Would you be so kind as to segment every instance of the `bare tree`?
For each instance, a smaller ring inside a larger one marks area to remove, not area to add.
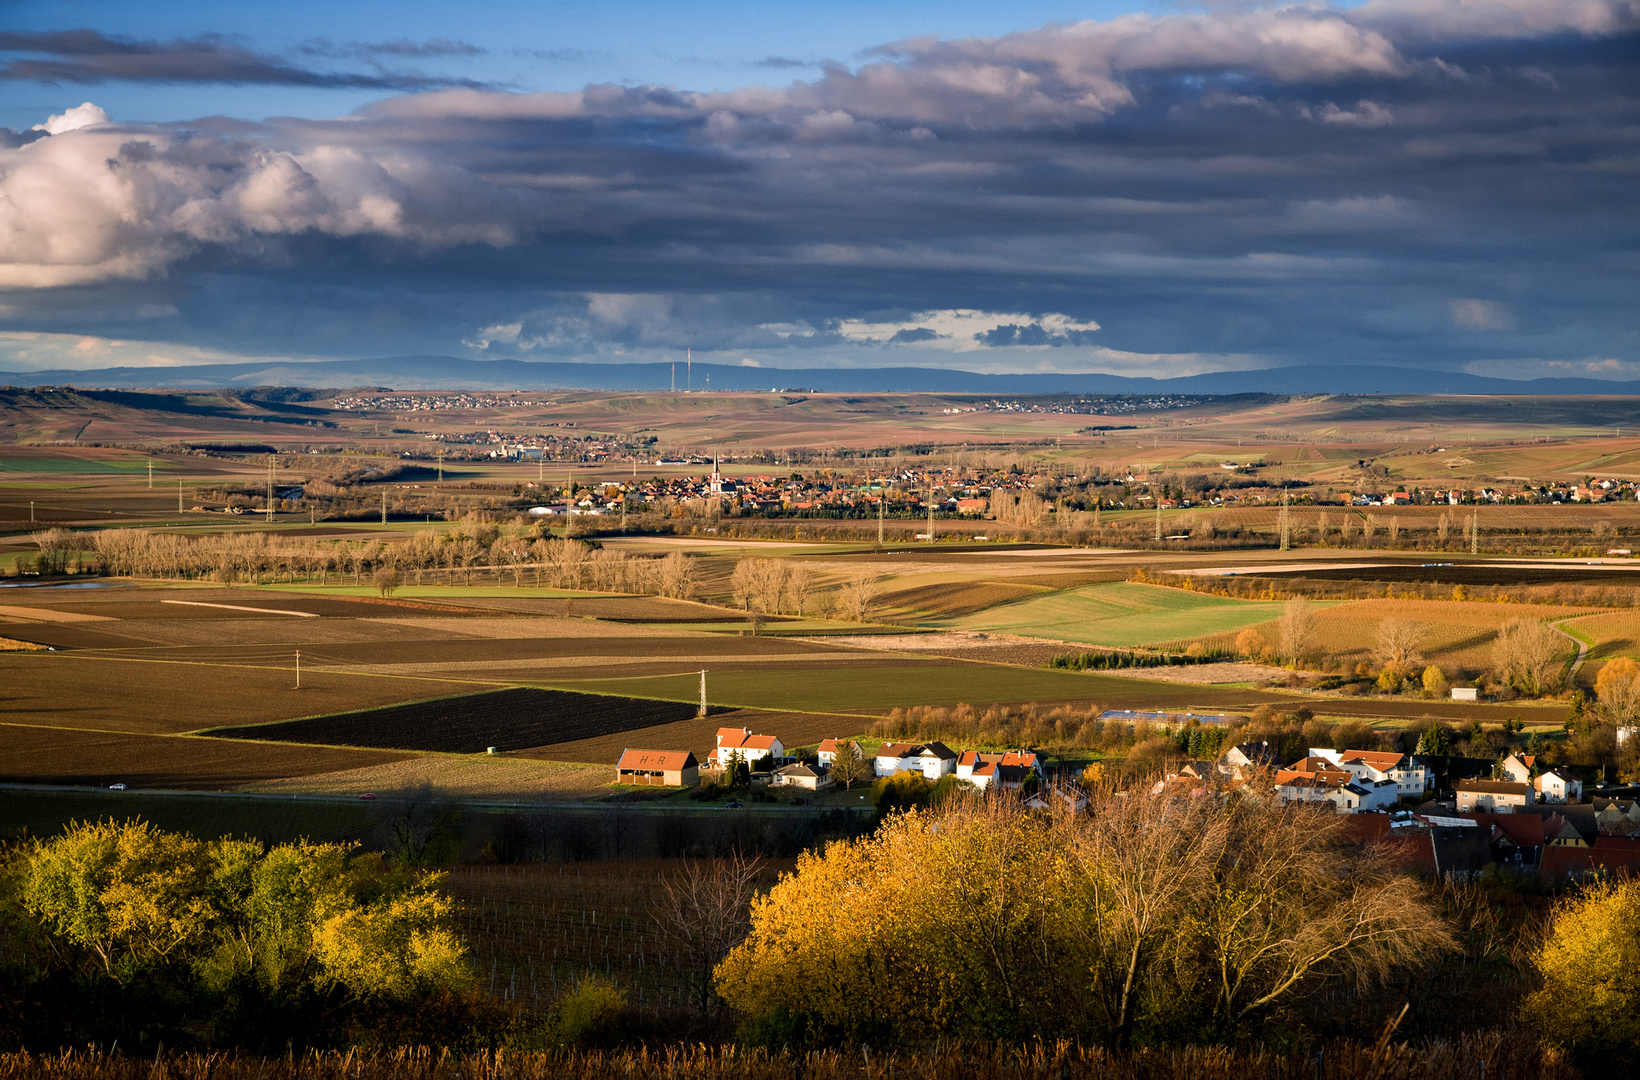
[[[868,621],[874,609],[876,598],[880,589],[879,579],[863,573],[856,576],[843,588],[843,609],[846,615],[856,621]]]
[[[1523,692],[1536,695],[1553,692],[1561,686],[1563,675],[1562,670],[1570,642],[1546,622],[1538,620],[1516,619],[1503,624],[1494,643],[1493,652],[1494,667],[1503,681]]]
[[[851,741],[845,746],[839,746],[837,755],[830,769],[830,777],[832,781],[843,785],[846,790],[851,790],[853,782],[863,782],[872,777],[874,770],[857,743]]]
[[[659,587],[661,595],[682,600],[689,599],[693,593],[695,585],[695,565],[683,552],[672,552],[660,560],[661,565]]]
[[[1412,620],[1393,618],[1383,620],[1379,625],[1375,639],[1374,656],[1383,666],[1404,673],[1413,669],[1422,658],[1421,649],[1426,633],[1424,624]]]
[[[1280,628],[1283,648],[1290,659],[1295,663],[1310,650],[1314,637],[1315,615],[1310,603],[1305,597],[1293,597],[1286,602],[1280,622]]]
[[[663,939],[671,946],[675,965],[688,984],[692,1001],[702,1018],[710,1016],[719,1002],[713,981],[714,970],[730,952],[746,938],[750,928],[750,904],[759,891],[758,879],[762,869],[761,860],[735,855],[726,859],[686,860],[679,870],[665,879],[650,911]]]
[[[457,855],[462,836],[463,818],[459,807],[427,784],[405,789],[378,802],[378,832],[385,850],[397,860],[414,865],[445,861]]]
[[[796,615],[800,616],[804,614],[808,599],[813,589],[813,576],[807,568],[799,565],[790,567],[787,573],[786,594]]]

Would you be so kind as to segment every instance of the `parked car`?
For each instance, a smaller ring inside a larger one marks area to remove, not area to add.
[[[729,809],[737,809],[742,808],[742,803],[738,800],[733,800],[733,799],[724,804],[724,808]]]
[[[378,797],[376,793],[364,793],[358,797],[362,800],[376,800]]]
[[[127,790],[127,786],[124,782],[111,784],[108,790],[119,791],[123,791]]]

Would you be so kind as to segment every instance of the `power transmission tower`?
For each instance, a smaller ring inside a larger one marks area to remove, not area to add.
[[[443,482],[443,466],[444,450],[441,446],[438,451],[438,481]]]
[[[929,492],[928,525],[927,542],[931,544],[934,542],[934,527],[935,497],[934,490],[931,488]]]
[[[148,477],[148,487],[151,491],[153,487],[153,470],[154,464],[152,459],[149,459],[147,463]]]
[[[267,507],[267,521],[271,524],[274,519],[274,474],[276,457],[270,455],[268,462]]]
[[[879,503],[879,513],[877,543],[877,548],[880,550],[884,543],[884,508],[886,501],[886,490],[880,494]]]
[[[182,513],[184,509],[184,500],[183,483],[179,478],[177,487],[178,501],[178,514]]]
[[[1289,551],[1291,531],[1288,498],[1287,491],[1283,491],[1283,498],[1279,514],[1279,535],[1280,551]]]
[[[381,523],[386,525],[387,521],[386,492],[384,488],[381,493]]]
[[[1479,548],[1479,538],[1478,507],[1472,511],[1470,526],[1470,546],[1471,554],[1478,554]]]
[[[700,677],[699,703],[697,715],[700,717],[704,717],[708,715],[708,709],[706,693],[706,670],[700,670]]]
[[[1157,497],[1155,508],[1154,533],[1154,539],[1159,542],[1163,536],[1161,499]]]

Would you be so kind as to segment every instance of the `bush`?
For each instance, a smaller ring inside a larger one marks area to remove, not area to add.
[[[581,979],[558,1001],[552,1026],[553,1039],[559,1046],[598,1045],[612,1041],[627,1003],[627,992],[605,976],[591,975]]]

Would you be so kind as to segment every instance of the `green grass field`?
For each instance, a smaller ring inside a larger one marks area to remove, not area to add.
[[[1219,696],[1213,689],[1050,670],[983,664],[914,664],[887,660],[876,663],[863,662],[847,671],[802,669],[707,672],[707,697],[712,704],[780,711],[823,712],[871,712],[906,706],[1144,699],[1164,708]],[[689,701],[698,695],[698,674],[693,672],[664,677],[553,681],[552,687],[590,692]]]
[[[254,837],[272,842],[284,842],[304,837],[316,841],[351,839],[374,826],[376,811],[367,803],[294,800],[289,798],[217,797],[73,789],[54,791],[0,789],[0,836],[30,835],[41,838],[56,834],[71,821],[144,819],[159,827],[211,840],[225,835]]]
[[[1128,582],[1111,582],[1012,601],[973,614],[937,621],[939,626],[950,629],[997,632],[1114,647],[1139,646],[1197,638],[1236,630],[1280,617],[1282,602],[1246,601],[1191,593],[1181,590]]]

